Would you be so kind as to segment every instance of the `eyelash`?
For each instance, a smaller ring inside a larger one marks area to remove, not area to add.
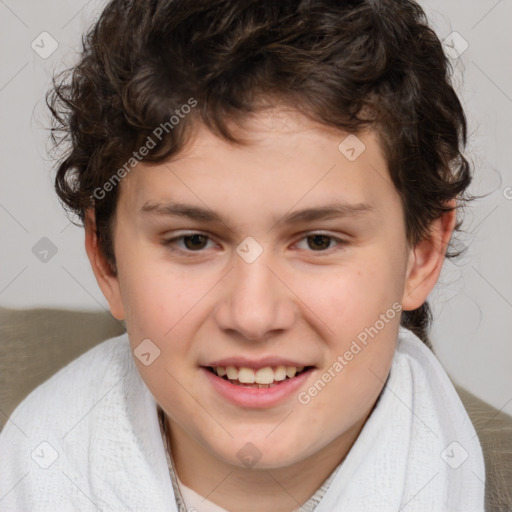
[[[196,235],[200,235],[206,237],[209,242],[212,239],[206,234],[199,232],[193,232],[169,239],[165,239],[160,243],[173,252],[179,253],[187,257],[192,257],[199,253],[204,252],[205,249],[201,249],[196,251],[180,249],[173,246],[174,243],[179,240]],[[324,233],[316,232],[311,232],[301,238],[300,241],[315,236],[323,236],[327,238],[331,241],[337,242],[338,250],[349,244],[347,241]],[[325,250],[315,251],[311,250],[306,252],[316,253],[320,256],[326,253],[330,254],[333,248],[331,247]]]

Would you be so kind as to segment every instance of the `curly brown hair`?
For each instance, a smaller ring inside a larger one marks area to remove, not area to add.
[[[355,134],[369,127],[379,135],[393,182],[402,199],[408,242],[414,245],[427,234],[432,221],[450,209],[448,201],[457,197],[460,205],[469,198],[464,194],[471,180],[469,163],[462,154],[467,138],[466,116],[450,81],[451,70],[440,41],[429,25],[424,11],[411,0],[111,0],[82,41],[83,48],[77,64],[55,78],[46,100],[53,115],[52,140],[56,148],[64,141],[70,145],[60,160],[55,180],[57,194],[66,209],[77,214],[83,225],[87,208],[94,207],[99,246],[115,273],[116,269],[111,230],[120,187],[110,186],[107,194],[95,194],[153,133],[153,147],[143,161],[159,163],[182,150],[196,122],[204,124],[215,134],[235,144],[243,144],[228,127],[229,122],[241,123],[250,115],[277,102],[292,107],[313,120]],[[418,310],[402,312],[401,324],[412,330],[431,348],[427,333],[432,316],[427,301]],[[168,120],[193,99],[194,107],[174,125]],[[166,126],[158,139],[154,134],[157,126]]]

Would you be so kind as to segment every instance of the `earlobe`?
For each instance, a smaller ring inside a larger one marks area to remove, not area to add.
[[[410,251],[402,304],[405,311],[417,309],[423,304],[434,287],[440,275],[446,252],[449,243],[456,223],[456,201],[454,200],[447,204],[452,210],[446,212],[440,217],[431,223],[429,235],[415,245]]]
[[[86,212],[84,224],[85,232],[85,247],[92,269],[102,293],[108,301],[111,313],[116,319],[121,320],[125,319],[124,309],[120,289],[118,276],[110,266],[100,248],[96,231],[95,213],[93,208],[89,208]]]

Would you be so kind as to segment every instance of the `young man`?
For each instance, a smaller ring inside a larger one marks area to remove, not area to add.
[[[485,477],[481,449],[471,422],[445,372],[428,347],[428,296],[439,276],[451,236],[457,226],[456,207],[470,181],[468,165],[461,152],[467,134],[464,113],[447,77],[447,60],[421,9],[412,1],[170,1],[115,0],[109,3],[84,42],[84,51],[69,80],[58,82],[48,102],[70,148],[57,171],[56,186],[60,199],[84,221],[87,255],[114,317],[126,321],[127,333],[93,348],[32,393],[14,413],[11,422],[23,424],[28,440],[8,424],[0,439],[5,465],[0,471],[0,492],[8,510],[81,510],[318,511],[483,511]],[[55,459],[43,470],[35,466],[30,454],[43,442],[43,456]]]

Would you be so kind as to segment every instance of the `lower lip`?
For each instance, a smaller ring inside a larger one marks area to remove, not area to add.
[[[261,408],[268,408],[279,404],[289,398],[296,393],[313,371],[313,369],[306,370],[296,377],[282,381],[274,386],[266,388],[254,388],[233,384],[226,380],[216,375],[206,368],[202,367],[200,368],[214,388],[221,396],[235,404],[242,407]]]

